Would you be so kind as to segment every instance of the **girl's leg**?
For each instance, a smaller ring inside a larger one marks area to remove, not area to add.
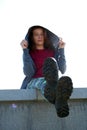
[[[43,73],[47,83],[45,88],[44,91],[44,95],[48,101],[54,104],[55,104],[56,112],[57,110],[57,115],[60,117],[65,117],[69,115],[69,113],[68,100],[71,95],[73,87],[73,84],[71,78],[67,76],[65,76],[61,77],[58,81],[58,68],[56,60],[53,58],[47,58],[44,64],[43,69]]]
[[[46,82],[46,85],[44,89],[44,95],[45,97],[50,103],[55,104],[56,94],[56,89],[58,82],[58,68],[56,60],[53,58],[47,58],[47,59],[44,63],[43,70],[43,74],[45,78]]]
[[[65,76],[61,77],[58,81],[58,85],[56,89],[56,95],[55,106],[57,113],[58,116],[61,117],[65,117],[69,115],[69,111],[68,100],[70,97],[72,93],[73,89],[73,84],[71,78],[67,76]]]
[[[54,93],[54,88],[51,93],[49,92],[47,94],[49,94],[50,93],[51,95],[49,95],[50,98],[49,99],[44,96],[45,91],[44,90],[45,90],[47,84],[46,80],[44,78],[35,78],[35,79],[33,79],[29,82],[27,86],[27,89],[37,89],[40,90],[43,96],[45,97],[45,99],[54,104],[55,99],[54,99],[55,93]],[[50,91],[50,89],[48,91]],[[47,90],[47,89],[46,90]]]

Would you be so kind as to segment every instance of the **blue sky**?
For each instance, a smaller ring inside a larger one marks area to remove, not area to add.
[[[22,50],[20,46],[20,43],[22,39],[24,39],[25,36],[29,27],[33,25],[41,25],[48,28],[59,36],[63,38],[63,39],[66,43],[65,52],[67,64],[67,70],[65,74],[63,75],[67,75],[69,76],[73,79],[74,87],[87,87],[87,81],[86,77],[87,71],[87,62],[86,58],[87,54],[87,40],[86,36],[87,32],[87,15],[86,0],[54,0],[43,0],[45,1],[37,0],[0,0],[0,80],[0,89],[19,89],[23,80],[25,76],[24,76],[22,68],[23,68],[22,57]]]

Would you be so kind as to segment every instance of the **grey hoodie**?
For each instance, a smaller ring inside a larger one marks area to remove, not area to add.
[[[47,33],[47,36],[51,42],[52,46],[53,45],[55,49],[55,54],[54,58],[55,58],[58,64],[59,71],[63,74],[65,73],[66,69],[66,62],[64,53],[64,49],[63,48],[59,49],[58,48],[59,37],[49,30],[41,26],[35,25],[37,26],[33,26],[29,28],[28,32],[25,37],[26,40],[28,41],[29,45],[32,44],[29,38],[29,35],[33,27],[41,27],[45,29]],[[29,46],[27,49],[23,49],[23,71],[26,77],[25,78],[23,81],[21,88],[22,89],[26,89],[27,85],[31,80],[35,73],[35,65],[29,53]]]

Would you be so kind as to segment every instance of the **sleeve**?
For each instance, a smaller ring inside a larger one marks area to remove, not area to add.
[[[26,76],[29,77],[33,76],[35,72],[35,66],[33,61],[29,53],[29,49],[23,49],[23,71]]]
[[[59,70],[60,70],[62,74],[64,74],[66,70],[66,61],[64,53],[64,48],[60,48],[62,49],[57,49],[56,54],[56,59],[58,64]]]

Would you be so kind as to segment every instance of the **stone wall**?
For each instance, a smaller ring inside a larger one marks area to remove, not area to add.
[[[0,130],[87,130],[87,88],[75,88],[70,100],[69,101],[70,111],[70,115],[67,117],[62,119],[58,117],[57,117],[54,105],[51,104],[46,101],[42,96],[38,90],[0,90]]]

